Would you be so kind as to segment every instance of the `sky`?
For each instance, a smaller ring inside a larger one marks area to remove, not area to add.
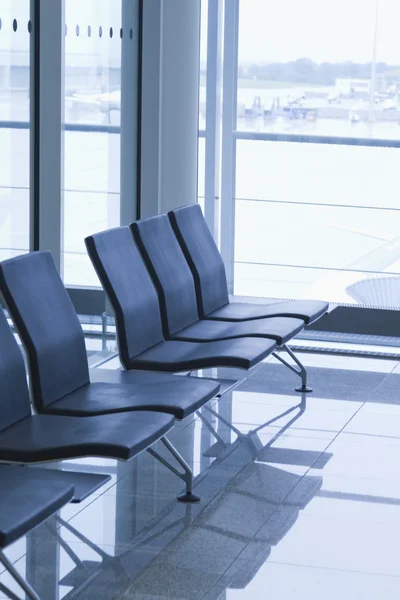
[[[377,60],[400,65],[400,0],[240,0],[239,21],[239,62],[281,62],[307,57],[317,62],[329,61],[334,62],[350,60],[354,62],[371,62],[372,54],[376,4],[379,3]],[[121,4],[120,0],[66,0],[67,21],[91,24],[112,24],[119,28]],[[25,23],[28,17],[30,0],[0,0],[0,16],[6,21],[12,15]],[[0,39],[0,48],[9,48],[11,44],[22,43],[28,36],[8,34],[4,27]],[[217,0],[202,0],[202,62],[206,57],[205,35],[207,28],[207,3]],[[77,52],[85,52],[85,39],[83,35],[77,42]],[[100,46],[109,53],[107,41],[104,37]],[[87,40],[88,51],[93,48],[93,40]],[[224,0],[228,3],[234,0]]]
[[[373,39],[377,0],[241,0],[239,16],[239,62],[275,62],[288,61],[303,57],[310,58],[316,62],[337,62],[349,60],[355,62],[370,62],[372,57]],[[400,64],[400,0],[378,0],[379,8],[378,19],[377,60],[393,64]],[[207,18],[204,10],[202,19],[203,27]],[[203,50],[201,58],[205,58]]]

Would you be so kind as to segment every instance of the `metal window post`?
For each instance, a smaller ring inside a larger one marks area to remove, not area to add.
[[[152,216],[160,212],[161,194],[160,190],[161,156],[161,132],[160,109],[162,82],[162,0],[154,0],[148,1],[144,0],[142,18],[142,46],[141,67],[143,75],[141,89],[141,144],[140,151],[141,157],[140,180],[140,214],[142,218]]]
[[[142,54],[142,70],[144,75],[142,82],[140,200],[142,217],[151,216],[160,212],[165,212],[183,204],[197,202],[197,165],[200,27],[200,0],[144,0],[143,5]]]
[[[120,221],[121,225],[127,225],[137,218],[138,163],[138,141],[139,129],[138,125],[139,63],[139,0],[122,0],[122,26],[124,33],[121,44],[121,123],[120,146],[121,151],[120,180]]]
[[[225,3],[224,55],[223,75],[222,144],[221,173],[221,229],[220,250],[225,264],[229,293],[234,294],[234,253],[235,231],[235,199],[236,177],[236,145],[237,93],[238,50],[239,38],[239,0],[230,0]]]
[[[220,184],[220,161],[221,139],[221,98],[222,76],[222,53],[223,19],[224,0],[209,0],[208,6],[207,63],[206,90],[206,118],[205,141],[205,196],[204,209],[206,221],[217,243],[219,242]]]
[[[31,17],[33,25],[31,40],[32,63],[31,70],[31,157],[30,250],[47,249],[51,251],[57,267],[62,273],[61,249],[63,245],[63,181],[64,161],[63,157],[64,89],[63,65],[64,57],[64,0],[31,0]]]

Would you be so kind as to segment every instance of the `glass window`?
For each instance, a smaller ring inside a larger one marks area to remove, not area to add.
[[[30,162],[30,38],[28,26],[30,15],[30,0],[0,0],[0,147],[1,151],[0,170],[0,261],[28,252],[29,248],[30,180],[29,176]],[[26,539],[23,538],[14,543],[7,551],[8,558],[13,562],[26,553]],[[8,575],[2,580],[14,593],[19,593],[18,584]],[[20,571],[25,574],[25,558],[20,563]]]
[[[121,89],[121,60],[122,36],[126,36],[134,43],[132,31],[123,29],[121,14],[121,1],[111,0],[66,0],[65,5],[65,23],[66,27],[64,73],[65,107],[64,156],[64,243],[63,248],[64,280],[67,285],[98,286],[99,283],[88,257],[84,243],[85,236],[120,224],[120,147]]]
[[[200,41],[200,71],[199,69],[200,77],[199,100],[199,130],[205,130],[206,114],[206,88],[207,66],[207,51],[208,29],[208,0],[201,0],[201,18]]]
[[[247,0],[240,3],[239,32],[238,102],[238,129],[247,131],[284,132],[295,134],[399,139],[400,52],[397,41],[398,37],[397,25],[400,14],[400,6],[396,0],[338,0],[333,3],[322,3],[318,0],[290,1],[281,4],[263,0]]]
[[[291,298],[314,297],[344,303],[399,307],[399,277],[400,251],[398,228],[400,216],[398,199],[400,143],[400,52],[397,41],[397,25],[400,7],[394,0],[355,0],[349,4],[343,0],[328,4],[313,0],[275,4],[261,0],[242,0],[240,6],[238,80],[235,251],[235,294]]]
[[[30,74],[30,37],[28,26],[30,11],[30,0],[2,0],[0,7],[1,26],[0,31],[0,146],[1,150],[0,173],[0,261],[29,251],[29,221],[30,203],[29,180],[30,156],[30,103],[29,96]]]

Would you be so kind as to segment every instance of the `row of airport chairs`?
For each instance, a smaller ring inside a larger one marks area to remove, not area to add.
[[[201,500],[193,493],[193,472],[167,437],[175,422],[197,412],[220,392],[219,381],[179,376],[174,374],[212,367],[235,367],[249,370],[272,353],[302,379],[298,391],[308,392],[307,372],[286,343],[327,311],[328,304],[317,301],[303,301],[251,304],[230,301],[223,262],[198,206],[186,206],[170,213],[89,236],[85,241],[91,259],[115,313],[119,354],[124,370],[95,369],[89,372],[83,332],[73,306],[49,252],[37,252],[0,262],[0,290],[26,352],[29,375],[30,394],[22,354],[4,313],[0,312],[0,461],[8,465],[0,469],[2,488],[0,499],[0,560],[31,600],[38,600],[36,593],[18,573],[1,550],[33,528],[74,498],[75,489],[70,481],[44,476],[40,469],[21,468],[17,466],[90,456],[129,460],[146,450],[185,482],[185,489],[179,500],[187,503]],[[174,461],[170,462],[153,447],[161,442]],[[294,366],[281,357],[279,350],[285,350],[294,361]]]

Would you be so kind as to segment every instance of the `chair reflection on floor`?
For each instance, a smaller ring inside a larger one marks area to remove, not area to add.
[[[233,433],[240,441],[251,440],[254,446],[255,451],[259,451],[263,449],[263,445],[257,434],[263,430],[271,426],[285,417],[295,413],[293,417],[279,430],[278,438],[298,419],[303,415],[306,409],[306,404],[307,398],[306,393],[301,393],[301,401],[263,423],[251,429],[244,433],[232,423],[232,417],[228,418],[221,411],[216,411],[212,406],[205,406],[202,411],[196,411],[198,416],[216,440],[216,443],[207,450],[207,456],[214,457],[220,455],[223,450],[230,447],[231,443],[226,441],[220,433],[206,416],[207,414],[212,416],[215,420],[225,428],[225,432]],[[232,406],[232,399],[230,404]]]
[[[202,411],[202,428],[223,442],[217,459],[207,458],[211,465],[202,479],[196,484],[205,500],[202,506],[168,506],[139,533],[129,548],[116,556],[111,556],[59,516],[55,518],[56,525],[51,527],[52,534],[75,565],[74,569],[58,583],[72,588],[64,598],[70,600],[79,594],[79,599],[92,598],[94,594],[102,594],[106,585],[110,593],[127,594],[132,585],[149,593],[158,594],[152,585],[157,585],[157,576],[166,565],[174,569],[173,585],[177,592],[188,584],[188,568],[196,564],[197,573],[210,590],[210,598],[219,598],[225,579],[220,579],[227,567],[228,556],[231,564],[243,548],[258,548],[252,559],[252,571],[245,574],[233,565],[230,569],[229,587],[245,587],[268,558],[272,547],[283,538],[295,522],[299,513],[317,493],[322,483],[321,477],[294,474],[288,470],[267,464],[269,449],[306,410],[305,394],[301,402],[265,423],[264,427],[295,411],[294,416],[273,434],[267,444],[263,444],[258,434],[262,426],[243,434],[236,426],[232,430],[237,436],[234,442],[225,441]],[[59,526],[63,527],[98,555],[99,561],[81,560],[68,542],[60,536]],[[224,400],[226,417],[233,400],[228,395]],[[222,425],[227,433],[230,424],[228,418],[223,418]],[[220,418],[220,414],[213,409],[213,418]]]

